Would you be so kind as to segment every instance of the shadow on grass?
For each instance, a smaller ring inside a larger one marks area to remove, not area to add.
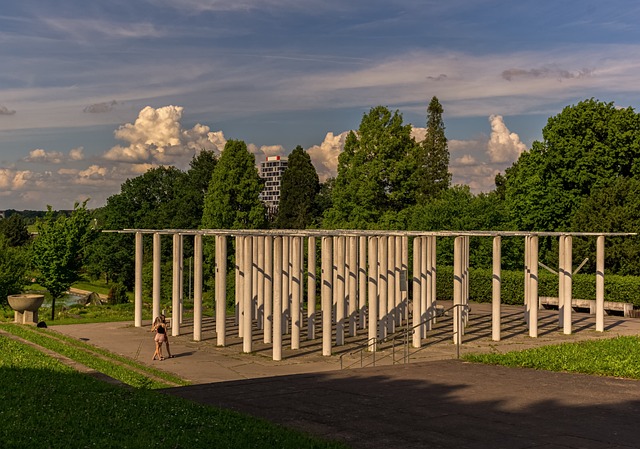
[[[335,443],[322,442],[301,433],[284,429],[270,423],[231,411],[205,406],[178,398],[170,398],[153,391],[113,386],[48,361],[51,367],[39,369],[33,368],[0,367],[0,389],[2,396],[0,427],[0,448],[65,448],[87,447],[110,448],[139,448],[160,447],[182,448],[285,447],[293,448],[304,447],[343,447]],[[0,353],[0,366],[9,360]]]

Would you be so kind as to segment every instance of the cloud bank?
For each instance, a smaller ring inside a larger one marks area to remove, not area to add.
[[[170,105],[157,108],[147,106],[140,111],[135,121],[121,125],[114,132],[114,137],[124,142],[105,151],[101,155],[87,158],[83,147],[72,148],[67,153],[39,148],[31,150],[23,162],[35,168],[19,169],[14,167],[0,168],[0,196],[18,198],[19,203],[11,207],[21,209],[43,209],[47,203],[58,209],[70,208],[74,202],[91,198],[90,207],[98,207],[104,204],[109,196],[119,192],[120,185],[127,179],[141,175],[151,168],[163,165],[173,165],[185,171],[193,157],[203,150],[209,150],[220,156],[227,141],[222,130],[212,131],[207,125],[197,124],[189,129],[182,125],[183,107]],[[450,167],[454,183],[468,184],[475,193],[492,189],[495,175],[510,165],[526,148],[517,134],[510,131],[501,115],[491,115],[488,119],[491,130],[490,135],[481,135],[472,140],[449,140],[451,160]],[[306,148],[322,182],[337,175],[338,159],[343,149],[349,130],[338,133],[327,132],[322,143]],[[282,145],[259,145],[247,143],[248,150],[255,155],[256,165],[273,155],[287,155],[289,151]],[[412,136],[418,141],[424,140],[427,129],[414,126]]]

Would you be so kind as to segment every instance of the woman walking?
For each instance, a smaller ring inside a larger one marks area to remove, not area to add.
[[[155,332],[154,340],[155,344],[155,351],[152,360],[164,360],[162,352],[162,347],[163,343],[167,342],[167,350],[169,351],[168,347],[168,343],[166,325],[160,317],[156,317],[153,323],[151,330],[153,332]]]

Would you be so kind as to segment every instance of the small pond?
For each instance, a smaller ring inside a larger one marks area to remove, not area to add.
[[[56,300],[56,308],[63,306],[69,306],[79,304],[77,303],[85,297],[83,296],[71,294],[67,294],[62,297]],[[42,306],[43,307],[51,307],[51,299],[47,296]]]

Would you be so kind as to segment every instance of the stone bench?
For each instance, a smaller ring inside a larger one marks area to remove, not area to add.
[[[607,314],[611,314],[613,312],[622,312],[624,317],[633,317],[633,304],[631,303],[604,301],[604,310]],[[572,299],[572,309],[589,309],[590,314],[596,314],[596,300]],[[559,303],[559,299],[556,297],[545,297],[541,296],[539,299],[539,308],[547,308],[550,306],[558,307]]]

